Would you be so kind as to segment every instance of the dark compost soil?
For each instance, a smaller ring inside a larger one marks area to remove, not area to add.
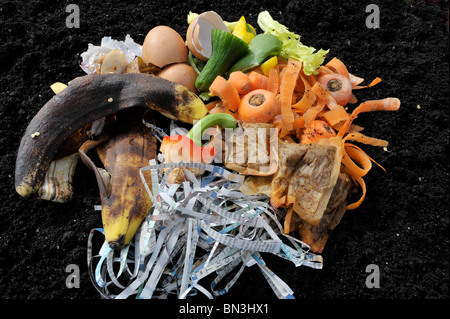
[[[368,195],[362,206],[355,211],[348,212],[332,234],[323,253],[324,267],[321,271],[303,267],[295,268],[292,263],[270,256],[265,257],[269,267],[294,290],[296,298],[353,299],[447,299],[449,295],[448,179],[449,149],[448,110],[449,106],[448,1],[337,1],[319,0],[265,1],[221,1],[214,4],[206,0],[127,1],[127,5],[112,0],[96,1],[54,1],[36,0],[26,1],[1,0],[0,5],[0,221],[0,299],[100,299],[99,295],[89,280],[86,263],[87,236],[92,228],[101,227],[101,217],[92,207],[100,202],[94,175],[80,161],[74,183],[76,194],[70,203],[62,204],[22,198],[14,191],[14,168],[18,146],[27,124],[53,94],[49,87],[55,81],[67,82],[83,74],[79,66],[80,54],[87,49],[88,43],[99,44],[103,35],[122,40],[128,33],[137,43],[142,43],[147,32],[154,26],[164,24],[171,26],[184,35],[187,28],[186,17],[188,13],[215,10],[227,21],[235,21],[243,14],[255,27],[257,14],[263,10],[269,10],[274,18],[301,35],[303,44],[330,50],[327,60],[336,56],[345,62],[351,72],[369,81],[378,76],[384,80],[378,86],[355,93],[360,100],[398,97],[403,104],[398,112],[363,114],[357,120],[357,124],[364,126],[367,135],[389,140],[390,144],[386,152],[382,148],[364,147],[368,154],[386,168],[386,173],[375,166],[367,177]],[[225,298],[271,299],[275,296],[259,271],[250,266]],[[68,289],[65,282],[69,263],[79,265],[81,272],[80,288]],[[380,11],[380,27],[375,29],[366,28],[366,7],[372,3],[378,4]],[[80,28],[66,28],[66,8],[70,2],[80,7]],[[380,271],[380,287],[369,289],[366,285],[366,266],[376,264]]]

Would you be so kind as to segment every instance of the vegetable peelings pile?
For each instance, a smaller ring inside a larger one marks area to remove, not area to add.
[[[242,17],[236,22],[225,22],[217,12],[209,11],[198,14],[190,12],[187,18],[189,26],[185,38],[169,26],[157,26],[150,30],[141,46],[127,34],[124,42],[104,37],[99,47],[90,43],[80,66],[87,73],[67,84],[56,82],[51,87],[55,94],[32,119],[21,141],[16,162],[15,187],[19,195],[64,203],[72,199],[75,168],[80,159],[96,176],[101,201],[94,209],[101,211],[103,227],[91,230],[88,242],[87,257],[90,276],[95,287],[104,298],[186,298],[200,293],[209,298],[226,294],[247,268],[258,268],[278,298],[293,299],[295,292],[264,262],[263,255],[270,253],[300,266],[322,269],[322,252],[332,230],[338,225],[346,211],[356,209],[363,203],[367,189],[364,177],[376,163],[358,144],[386,147],[389,142],[362,134],[363,128],[354,122],[361,113],[399,110],[400,100],[390,97],[379,100],[358,101],[353,92],[376,85],[382,79],[376,78],[364,86],[364,79],[350,73],[343,62],[335,56],[324,63],[329,51],[306,46],[300,42],[300,36],[274,20],[266,10],[257,16],[258,31]],[[160,127],[159,114],[170,119],[169,127]]]

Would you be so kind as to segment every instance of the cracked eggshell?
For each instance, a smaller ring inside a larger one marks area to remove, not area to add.
[[[183,39],[178,32],[171,28],[170,27],[161,25],[155,27],[148,32],[144,41],[142,49],[142,58],[146,64],[152,64],[161,68],[169,64],[175,63],[186,62],[188,58],[186,45]]]
[[[207,61],[211,55],[212,51],[211,34],[212,29],[219,29],[227,32],[231,32],[230,31],[223,21],[219,14],[213,11],[208,11],[201,14],[191,22],[187,31],[186,38],[187,45],[189,49],[195,57],[203,61]]]

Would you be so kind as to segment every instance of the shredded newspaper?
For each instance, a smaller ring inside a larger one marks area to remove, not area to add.
[[[283,233],[279,213],[272,208],[268,197],[264,195],[247,196],[238,190],[244,180],[244,176],[229,171],[218,165],[187,162],[171,163],[163,163],[155,159],[146,167],[141,168],[141,179],[153,202],[153,207],[139,229],[131,243],[119,252],[115,251],[104,241],[98,253],[93,256],[94,234],[103,232],[103,228],[92,229],[88,242],[88,265],[91,278],[102,297],[119,299],[136,298],[142,299],[175,297],[181,299],[201,293],[211,299],[227,293],[247,267],[258,267],[277,297],[281,299],[294,299],[292,289],[266,265],[262,254],[270,253],[291,262],[296,266],[306,266],[318,269],[322,269],[322,256],[311,253],[308,246],[300,240]],[[188,180],[181,184],[167,184],[167,178],[173,168],[184,168]],[[205,174],[196,178],[187,168],[205,169]],[[151,171],[151,185],[148,185],[143,172]]]

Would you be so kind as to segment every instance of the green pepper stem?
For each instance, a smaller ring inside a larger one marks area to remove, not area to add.
[[[235,129],[237,125],[236,119],[230,114],[222,113],[217,113],[213,114],[209,114],[204,117],[195,123],[191,129],[186,136],[192,140],[197,146],[202,146],[202,138],[205,130],[216,125],[220,126],[222,128],[230,128]]]

